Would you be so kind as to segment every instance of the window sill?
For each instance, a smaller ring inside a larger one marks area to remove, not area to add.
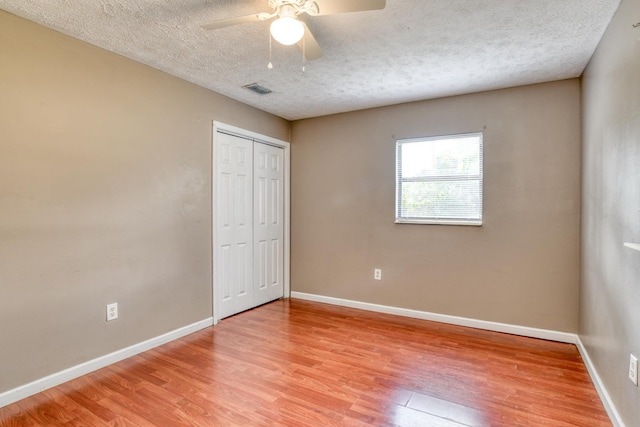
[[[479,227],[483,225],[482,221],[447,221],[439,220],[441,221],[427,220],[416,220],[400,219],[396,219],[395,222],[397,224],[404,224],[427,225],[443,225],[466,226],[474,226]]]

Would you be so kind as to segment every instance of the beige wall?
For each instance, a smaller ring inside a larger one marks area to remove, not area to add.
[[[640,357],[640,252],[623,247],[623,242],[640,242],[640,28],[635,29],[631,26],[640,20],[640,0],[624,0],[604,36],[584,75],[583,82],[583,130],[584,140],[583,177],[582,276],[580,310],[580,335],[598,372],[612,399],[627,426],[640,426],[640,390],[626,378],[630,352]]]
[[[292,130],[292,290],[301,292],[519,325],[571,332],[578,331],[578,310],[580,190],[580,81],[575,79],[564,81],[395,106],[293,122]],[[484,226],[477,227],[394,224],[395,170],[395,139],[477,131],[484,130]],[[376,266],[383,269],[383,281],[373,281],[373,270]]]
[[[0,393],[44,376],[211,316],[211,124],[213,119],[288,141],[289,123],[150,68],[28,22],[0,10]],[[105,304],[116,301],[120,307],[120,320],[105,323]]]

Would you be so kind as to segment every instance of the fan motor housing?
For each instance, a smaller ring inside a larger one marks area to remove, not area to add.
[[[282,16],[282,12],[290,7],[295,10],[295,15],[306,13],[312,16],[316,16],[319,12],[319,7],[315,1],[305,0],[269,0],[268,4],[272,8],[280,15]]]

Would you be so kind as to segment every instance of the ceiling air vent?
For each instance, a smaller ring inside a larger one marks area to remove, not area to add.
[[[244,85],[243,87],[257,94],[261,95],[265,95],[270,93],[273,92],[269,89],[256,83],[251,83],[253,84]]]

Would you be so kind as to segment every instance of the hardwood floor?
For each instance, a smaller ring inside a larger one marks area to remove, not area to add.
[[[282,300],[224,320],[219,324],[64,384],[0,409],[0,426],[316,426],[423,426],[446,427],[477,426],[612,426],[606,414],[575,346],[564,344],[296,300]]]

